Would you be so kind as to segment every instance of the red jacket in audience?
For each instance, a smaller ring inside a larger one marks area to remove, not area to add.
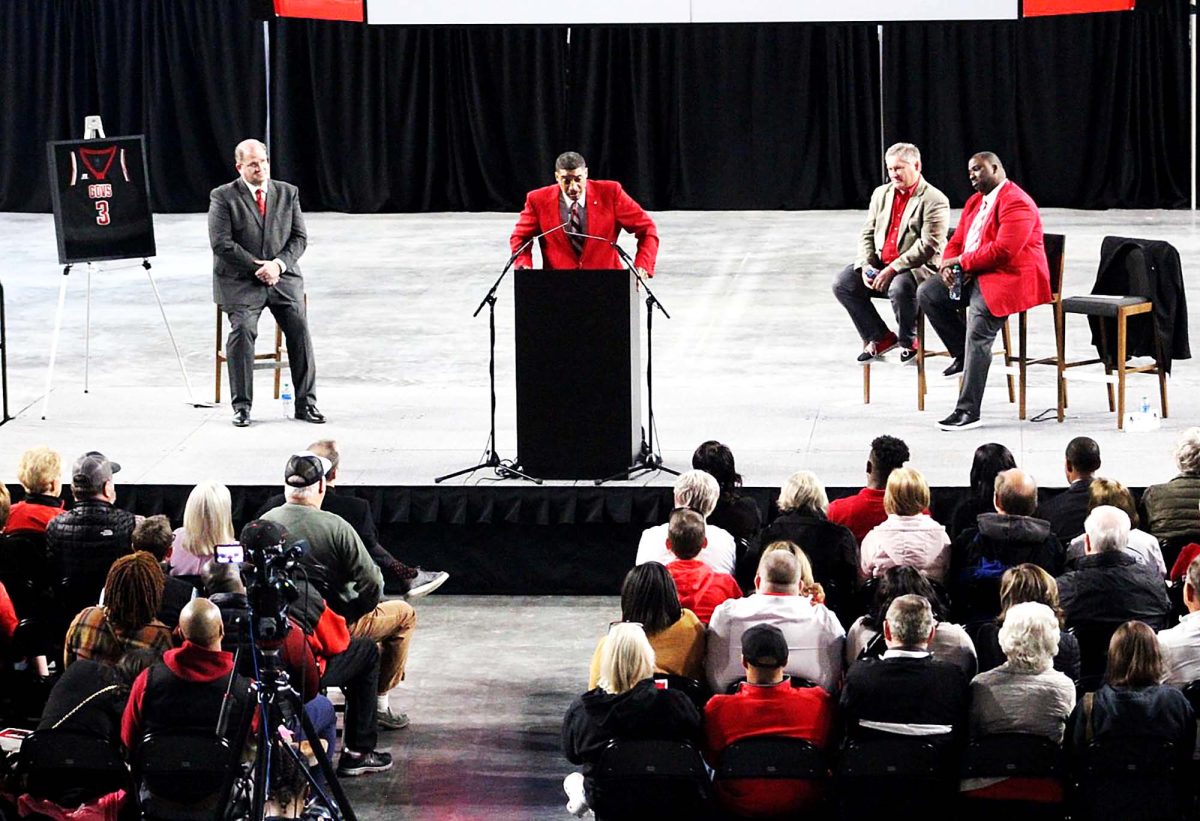
[[[799,738],[823,748],[828,743],[833,723],[833,699],[822,687],[793,688],[786,676],[782,683],[775,685],[754,685],[742,682],[736,694],[714,696],[705,706],[705,756],[711,766],[718,767],[724,749],[741,739],[763,736]],[[819,799],[819,788],[812,784],[778,779],[737,779],[715,782],[718,799],[726,809],[746,816],[780,816],[801,810]]]
[[[707,625],[715,608],[727,599],[741,597],[741,590],[733,576],[715,571],[706,562],[696,559],[687,560],[677,559],[665,566],[675,582],[681,606],[694,612],[699,620]]]
[[[18,624],[18,618],[10,598],[4,585],[0,582],[0,649],[5,648],[11,641]]]
[[[65,511],[64,502],[58,498],[40,494],[29,494],[26,499],[12,506],[8,520],[4,527],[4,533],[13,533],[21,531],[33,531],[45,534],[48,522]]]
[[[830,503],[827,516],[830,521],[849,528],[860,544],[868,532],[887,519],[887,515],[883,508],[884,489],[864,488],[856,495],[835,500]]]

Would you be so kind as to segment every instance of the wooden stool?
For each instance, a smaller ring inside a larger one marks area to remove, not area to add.
[[[1015,357],[1012,353],[1012,339],[1007,316],[1003,327],[1004,343],[1004,368],[1009,377],[1010,402],[1012,401],[1013,377],[1017,377],[1019,400],[1019,419],[1026,420],[1027,366],[1032,365],[1058,365],[1063,343],[1062,281],[1064,268],[1065,236],[1060,234],[1044,234],[1044,245],[1049,268],[1051,299],[1048,304],[1052,306],[1056,347],[1055,355],[1041,358],[1029,358],[1027,352],[1027,310],[1018,313],[1018,352]],[[1065,383],[1059,382],[1059,391],[1065,390]],[[1065,405],[1066,399],[1064,394],[1060,399]]]
[[[1105,382],[1107,389],[1109,410],[1117,412],[1117,428],[1122,431],[1126,404],[1126,378],[1129,373],[1152,373],[1158,375],[1161,417],[1168,418],[1168,406],[1166,371],[1161,367],[1162,355],[1161,344],[1156,336],[1154,363],[1130,368],[1127,363],[1127,321],[1129,317],[1148,313],[1153,316],[1153,302],[1145,298],[1133,296],[1087,295],[1070,297],[1062,301],[1064,337],[1065,333],[1065,315],[1073,313],[1100,318],[1099,328],[1102,353],[1099,357],[1071,362],[1065,361],[1065,339],[1059,338],[1058,372],[1059,396],[1057,419],[1063,423],[1066,403],[1066,370],[1081,366],[1102,363],[1106,372],[1104,376],[1082,374],[1073,378]],[[1117,335],[1115,357],[1110,356],[1109,340],[1103,319],[1115,319]],[[1114,383],[1117,389],[1114,404]]]
[[[252,366],[253,370],[274,370],[274,398],[279,400],[281,389],[281,371],[290,365],[283,355],[284,348],[282,329],[276,323],[273,349],[264,353],[255,352]],[[215,359],[214,402],[221,403],[221,394],[223,366],[228,360],[224,350],[223,313],[221,306],[217,304],[216,310]],[[308,298],[306,293],[304,299],[305,312],[307,313]]]

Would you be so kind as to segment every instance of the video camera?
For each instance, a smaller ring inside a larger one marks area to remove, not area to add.
[[[291,575],[299,559],[308,549],[307,541],[290,539],[285,528],[278,523],[260,519],[249,522],[240,533],[240,542],[244,549],[243,575],[247,598],[253,618],[251,622],[251,634],[255,642],[271,644],[282,642],[291,626],[288,616],[288,606],[300,596]]]

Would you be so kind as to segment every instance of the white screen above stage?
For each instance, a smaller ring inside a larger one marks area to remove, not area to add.
[[[368,22],[374,24],[419,25],[498,24],[572,25],[609,24],[868,21],[1016,19],[1018,15],[1018,0],[650,0],[613,0],[592,4],[570,4],[555,0],[525,0],[502,2],[494,0],[370,0],[367,5]]]

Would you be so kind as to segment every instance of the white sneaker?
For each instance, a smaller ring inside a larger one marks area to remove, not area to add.
[[[587,803],[584,791],[584,779],[581,772],[572,772],[564,778],[563,787],[568,799],[566,806],[566,811],[575,817],[581,818],[591,814],[591,810]]]

